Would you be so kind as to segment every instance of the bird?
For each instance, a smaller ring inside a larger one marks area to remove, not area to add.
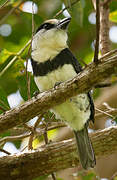
[[[67,43],[68,39],[68,27],[72,17],[62,19],[50,19],[43,22],[36,31],[32,39],[31,62],[33,70],[34,79],[37,86],[41,93],[42,92],[48,90],[52,88],[55,88],[58,84],[73,78],[82,71],[82,67],[78,61],[70,50]],[[88,135],[88,127],[89,121],[94,122],[94,115],[95,113],[93,100],[90,92],[86,93],[79,94],[67,100],[63,103],[59,105],[54,106],[50,111],[54,113],[56,118],[63,121],[73,130],[76,141],[78,156],[83,169],[94,168],[96,161],[94,152],[92,144],[90,139]]]

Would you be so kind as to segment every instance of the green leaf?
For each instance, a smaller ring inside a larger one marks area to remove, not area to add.
[[[7,99],[7,95],[5,91],[4,91],[2,87],[0,87],[0,106],[4,108],[5,109],[7,109],[7,106],[9,109],[9,105]],[[1,114],[3,112],[1,111],[0,111]]]
[[[58,133],[57,129],[54,129],[47,132],[48,133],[48,137],[50,140],[54,139],[57,135],[57,131]]]
[[[13,3],[17,2],[17,0],[11,0],[11,3]]]
[[[82,9],[83,8],[85,7],[85,0],[81,0]]]
[[[94,54],[94,52],[91,52],[87,53],[88,54],[84,57],[83,61],[84,60],[86,64],[87,62],[87,64],[91,62],[92,62]]]
[[[22,73],[25,69],[24,63],[25,61],[25,59],[22,59],[20,56],[19,59],[17,59],[15,63],[14,63],[12,67],[11,65],[11,68],[9,70],[10,72],[13,76],[15,79],[18,75],[22,75]]]
[[[83,177],[82,176],[82,180],[93,180],[95,176],[95,174],[93,173],[91,173],[87,175]]]
[[[117,116],[112,119],[117,123]]]
[[[112,12],[109,14],[109,20],[113,22],[117,23],[117,10]]]
[[[25,101],[28,99],[27,96],[27,82],[26,75],[25,74],[21,76],[17,76],[17,80],[19,88],[20,93],[22,97]],[[31,98],[33,96],[34,92],[38,90],[38,89],[34,81],[33,76],[31,76],[30,85],[31,89],[30,87],[31,93]]]
[[[18,89],[18,84],[19,86],[17,79],[18,76],[23,76],[21,75],[25,73],[23,73],[25,68],[24,65],[24,60],[20,58],[21,59],[17,59],[15,63],[10,67],[7,70],[3,75],[3,76],[0,77],[0,85],[3,89],[6,92],[7,96],[12,93],[16,92]],[[4,64],[0,66],[0,70],[4,70],[2,69],[10,62],[11,58],[10,57],[10,61],[9,58],[7,62],[6,60]]]
[[[16,140],[15,142],[14,140],[14,145],[15,145],[17,149],[19,149],[21,145],[21,140]]]
[[[44,175],[46,176],[42,176],[32,179],[35,180],[46,180],[48,176],[49,175]]]
[[[83,9],[85,5],[85,1],[83,0],[81,1],[83,2],[78,1],[80,2],[76,3],[75,4],[76,0],[63,0],[63,2],[65,5],[65,7],[70,7],[68,8],[67,9],[67,10],[72,17],[72,19],[74,19],[76,24],[82,26],[83,22]],[[73,4],[75,5],[72,5]]]
[[[14,55],[14,53],[9,51],[5,49],[3,49],[0,53],[0,64],[2,64],[12,55]]]
[[[17,0],[9,0],[11,1],[7,2],[7,6],[9,4],[14,4],[12,3],[17,2]],[[0,0],[0,6],[2,6],[6,1],[7,0]]]
[[[112,12],[116,10],[117,10],[117,1],[115,0],[116,1],[111,1],[110,5],[109,3],[110,12]]]
[[[0,138],[7,137],[5,136],[10,136],[12,134],[8,131],[6,132],[5,132],[1,134],[0,133]]]
[[[5,0],[0,0],[0,7],[7,1]]]
[[[117,180],[117,175],[115,178],[114,176],[114,180]]]

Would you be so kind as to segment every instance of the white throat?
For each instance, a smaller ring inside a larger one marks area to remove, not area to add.
[[[43,62],[49,60],[49,59],[51,60],[52,59],[64,49],[68,47],[67,44],[67,33],[63,31],[58,30],[57,29],[55,33],[55,30],[52,30],[50,31],[37,33],[34,37],[32,43],[32,51],[31,55],[34,60],[39,62]]]

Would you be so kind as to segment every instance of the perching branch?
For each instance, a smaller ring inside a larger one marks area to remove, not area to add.
[[[50,174],[53,172],[67,168],[74,167],[79,165],[78,156],[76,149],[76,144],[74,140],[71,139],[60,142],[57,142],[42,146],[37,150],[35,151],[25,153],[21,153],[13,155],[2,157],[0,159],[0,175],[1,179],[10,179],[14,180],[19,179],[26,179],[30,180],[39,176],[44,175]],[[90,134],[96,156],[97,158],[101,158],[102,156],[109,155],[113,153],[117,152],[117,128],[116,126],[114,127],[108,128],[104,130],[98,131],[92,134]]]
[[[52,89],[39,94],[37,97],[35,97],[18,107],[8,111],[0,116],[0,133],[2,133],[11,128],[15,126],[19,125],[28,121],[32,118],[36,116],[45,112],[54,106],[64,102],[71,97],[84,92],[88,92],[90,90],[97,84],[103,81],[107,78],[113,74],[116,74],[117,70],[117,55],[113,56],[115,57],[106,58],[102,61],[99,62],[96,66],[95,63],[92,63],[85,69],[74,78],[65,82],[64,82]]]
[[[15,128],[10,130],[11,136],[7,136],[0,139],[0,146],[2,146],[8,141],[12,141],[21,140],[25,138],[30,136],[32,131],[33,133],[34,131],[34,135],[36,136],[40,136],[44,134],[45,132],[45,125],[41,124],[43,125],[35,126],[29,126],[29,130],[28,130],[24,128],[19,128],[21,129]],[[111,117],[113,120],[115,116],[116,118],[117,112],[117,108],[112,108],[110,107],[105,110],[102,110],[95,108],[96,111],[95,116],[95,121],[98,118],[104,118],[105,116],[107,117]],[[64,122],[58,121],[56,122],[49,122],[47,127],[47,131],[63,127],[66,127],[66,124]],[[39,118],[36,123],[37,125],[37,122],[41,119]]]

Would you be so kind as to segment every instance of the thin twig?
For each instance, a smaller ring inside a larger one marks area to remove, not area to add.
[[[29,138],[28,145],[28,150],[32,150],[33,148],[32,144],[34,136],[34,132],[32,131]]]
[[[29,129],[27,130],[32,131],[33,127],[26,124],[23,124],[24,128]]]
[[[32,47],[32,43],[34,32],[34,11],[33,7],[34,5],[34,1],[32,4],[32,35],[30,47],[28,52],[28,56],[30,56],[31,51]],[[33,149],[32,144],[34,136],[34,132],[38,124],[37,121],[39,120],[37,120],[31,133],[29,140],[28,146],[28,150],[32,149],[31,150]],[[30,90],[30,76],[27,71],[27,67],[26,70],[26,75],[27,79],[28,93],[28,99],[32,98],[31,97]],[[28,57],[26,62],[27,64],[26,68],[28,65]],[[39,117],[38,119],[40,119]]]
[[[6,0],[0,7],[0,9],[4,8],[7,4],[9,1],[10,3],[10,0]]]
[[[100,117],[104,118],[104,115],[109,116],[111,115],[109,114],[113,114],[116,115],[117,113],[117,109],[111,109],[113,110],[104,111],[100,110],[99,113],[97,113],[95,114],[95,118],[102,118]],[[111,118],[112,118],[112,117],[111,116]],[[113,116],[113,118],[114,118],[114,117]]]
[[[100,26],[100,15],[99,4],[99,0],[96,0],[96,42],[95,47],[94,60],[95,63],[98,63],[98,59],[99,49],[99,40]]]
[[[22,153],[28,146],[27,145],[20,150]]]
[[[29,73],[28,72],[28,59],[30,56],[31,47],[31,43],[30,42],[30,46],[28,50],[28,54],[26,58],[26,78],[27,90],[27,94],[28,100],[31,99],[30,85],[30,80],[31,78]]]
[[[2,104],[5,108],[6,110],[10,110],[10,108],[4,103],[5,102],[0,99],[0,104]]]
[[[28,63],[28,59],[26,62],[27,66],[26,64],[26,72],[27,86],[27,92],[28,100],[31,99],[31,92],[30,85],[31,77],[30,73],[28,73],[27,69]]]
[[[39,117],[35,123],[35,125],[33,126],[29,126],[26,124],[24,124],[24,128],[20,128],[16,127],[11,129],[10,132],[11,134],[13,131],[13,136],[15,133],[15,137],[16,135],[18,136],[23,133],[24,134],[29,132],[30,131],[32,132],[33,131],[39,136],[43,135],[45,131],[45,123],[39,124],[41,122],[43,115]],[[57,121],[57,122],[48,122],[48,127],[47,131],[59,128],[66,127],[67,125],[65,123],[58,120]],[[9,135],[8,138],[10,137]],[[52,120],[54,121],[54,119]],[[6,136],[5,138],[7,138]],[[1,143],[1,139],[0,141]],[[30,133],[29,134],[30,136]]]
[[[31,79],[30,75],[27,70],[28,66],[28,58],[30,57],[32,45],[32,42],[34,34],[34,10],[33,5],[34,7],[34,1],[32,4],[32,34],[31,43],[28,51],[28,55],[26,59],[26,73],[27,87],[27,95],[29,100],[31,98],[30,87],[30,83]]]
[[[104,6],[110,3],[112,0],[104,0],[104,2],[101,2],[101,5],[105,5]]]
[[[117,174],[117,173],[116,171],[110,179],[111,180],[116,180]]]
[[[9,133],[11,136],[15,136],[26,133],[27,131],[27,129],[23,127],[15,127],[9,130]]]
[[[48,144],[48,135],[47,135],[48,123],[45,123],[45,129],[44,136],[45,144]]]
[[[99,58],[99,60],[102,60],[108,57],[115,55],[117,53],[117,49],[113,49],[115,50],[112,50],[108,52]]]
[[[44,114],[40,115],[35,123],[34,127],[34,131],[35,131],[41,121]]]
[[[31,40],[29,40],[23,48],[16,54],[13,58],[6,66],[0,73],[0,77],[4,74],[9,67],[17,60],[18,56],[20,56],[29,45],[31,42]]]
[[[83,59],[78,60],[84,65],[84,69],[85,68],[88,66]]]
[[[12,154],[11,153],[5,150],[0,148],[0,151],[8,155]]]
[[[30,132],[26,132],[26,133],[16,136],[7,136],[0,139],[0,146],[2,146],[5,142],[10,141],[20,140],[30,136],[31,133]]]
[[[72,6],[78,2],[80,0],[77,0],[73,2],[72,3],[61,10],[57,13],[56,14],[54,17],[55,18],[64,12],[66,9],[71,8],[71,6]]]
[[[33,149],[32,144],[34,136],[36,132],[36,129],[41,120],[42,120],[43,115],[44,114],[40,115],[35,123],[33,128],[32,128],[29,140],[28,145],[28,150],[32,149],[31,150]]]
[[[48,123],[45,123],[45,131],[44,136],[45,144],[47,145],[49,143],[47,131],[48,129]],[[52,179],[55,180],[56,180],[56,177],[54,173],[51,173]]]
[[[114,119],[114,116],[106,112],[104,112],[104,111],[99,109],[95,107],[96,110],[108,116],[113,119]]]
[[[7,111],[6,109],[1,106],[0,105],[0,110],[4,112]]]
[[[28,61],[29,53],[31,45],[30,46],[28,50],[28,56],[26,58],[26,78],[27,90],[27,94],[28,100],[31,99],[30,86],[30,78],[31,78],[29,73],[28,72]]]
[[[35,27],[34,29],[34,7],[33,9],[34,5],[34,1],[32,4],[32,41],[33,39]],[[32,44],[32,43],[31,42],[31,44]]]
[[[13,7],[4,17],[0,20],[0,25],[3,24],[3,23],[13,12],[14,11],[22,4],[23,0],[22,0],[18,2],[17,6]]]
[[[106,102],[104,102],[103,105],[109,110],[113,110],[114,112],[115,108],[110,107],[108,103]]]
[[[51,175],[53,180],[56,180],[55,174],[53,172]]]
[[[109,82],[110,83],[103,83],[95,85],[95,88],[102,88],[109,87],[113,84]]]

